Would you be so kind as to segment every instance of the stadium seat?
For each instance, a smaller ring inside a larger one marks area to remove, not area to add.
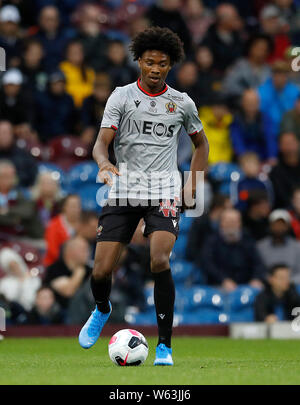
[[[253,307],[254,301],[256,296],[259,292],[259,289],[254,288],[247,285],[243,286],[240,286],[235,290],[231,292],[227,295],[227,308],[228,312],[237,312],[246,308]]]
[[[243,309],[239,311],[235,311],[231,312],[228,313],[228,321],[231,322],[253,322],[255,319],[254,314],[254,310],[253,306],[249,306],[249,307]]]
[[[218,191],[222,194],[227,195],[231,195],[231,186],[232,182],[235,182],[241,178],[242,172],[240,168],[237,164],[233,163],[228,163],[223,162],[213,165],[210,169],[208,175],[211,181],[217,185]]]
[[[48,171],[52,172],[53,178],[59,182],[64,191],[67,191],[69,187],[68,181],[68,177],[64,171],[61,167],[53,163],[45,162],[39,164],[38,169],[39,173]]]
[[[156,325],[156,315],[155,310],[137,313],[130,310],[126,312],[125,317],[125,321],[130,324],[133,325]]]
[[[101,212],[102,208],[102,206],[101,205],[97,203],[101,187],[101,184],[94,183],[96,184],[89,184],[83,185],[76,190],[76,193],[80,196],[83,210]]]
[[[80,187],[86,184],[96,184],[97,175],[99,170],[99,168],[96,162],[90,161],[77,164],[71,167],[68,173],[68,175],[70,190],[75,191]]]
[[[188,325],[209,324],[226,323],[228,318],[217,309],[207,308],[200,308],[195,311],[191,312],[187,311],[188,312],[183,312],[181,315],[179,324],[184,325]]]
[[[180,259],[184,259],[186,255],[187,235],[183,234],[179,234],[178,238],[175,243],[170,258],[172,261]]]
[[[68,135],[55,138],[48,143],[49,151],[49,161],[55,163],[59,166],[64,170],[68,170],[75,164],[81,162],[89,158],[89,152],[87,147],[81,140],[74,136],[69,136]]]
[[[188,233],[194,220],[194,217],[188,217],[184,214],[181,214],[180,217],[179,223],[180,235],[184,234],[182,233],[186,234]]]
[[[214,309],[220,311],[224,310],[224,297],[221,291],[215,288],[203,286],[197,286],[189,288],[182,288],[180,291],[180,295],[177,301],[177,308],[183,311],[187,311],[189,312],[198,310],[200,308]]]
[[[176,261],[172,263],[171,268],[173,277],[175,284],[184,283],[191,281],[192,274],[193,270],[193,264],[185,260],[176,260]]]

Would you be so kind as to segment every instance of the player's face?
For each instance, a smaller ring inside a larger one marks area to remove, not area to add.
[[[141,70],[141,85],[147,90],[151,92],[158,92],[164,87],[164,83],[168,73],[171,68],[170,57],[166,54],[160,51],[154,50],[148,50],[143,53],[142,57],[138,59],[139,66]]]

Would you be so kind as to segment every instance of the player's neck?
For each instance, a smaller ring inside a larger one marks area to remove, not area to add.
[[[166,83],[164,82],[156,86],[150,87],[149,84],[148,86],[144,80],[140,77],[138,80],[138,84],[141,90],[152,95],[156,95],[162,92],[166,87]]]

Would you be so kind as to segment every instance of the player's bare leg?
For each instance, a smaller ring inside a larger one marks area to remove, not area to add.
[[[175,288],[170,268],[169,258],[176,239],[175,235],[166,231],[155,231],[150,236],[151,271],[154,279],[154,297],[158,328],[158,344],[156,350],[156,357],[154,365],[173,365],[171,343],[175,295]]]
[[[87,349],[94,345],[98,339],[104,326],[110,315],[112,309],[109,299],[112,281],[112,273],[117,264],[123,250],[124,244],[117,242],[102,241],[97,243],[95,257],[95,261],[91,279],[91,288],[96,303],[96,307],[86,323],[81,330],[79,336],[79,342],[82,347]]]

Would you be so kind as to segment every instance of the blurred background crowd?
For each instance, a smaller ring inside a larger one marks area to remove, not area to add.
[[[92,161],[91,153],[107,99],[114,88],[138,79],[138,68],[128,51],[131,37],[151,26],[167,26],[181,36],[187,59],[169,73],[167,84],[187,94],[195,101],[210,145],[209,165],[205,174],[205,214],[197,218],[182,216],[180,223],[181,232],[171,256],[171,265],[177,290],[175,323],[209,323],[259,320],[271,322],[291,318],[291,308],[300,305],[300,140],[300,0],[250,0],[246,2],[213,0],[12,0],[0,2],[0,45],[6,51],[6,69],[1,66],[0,89],[0,306],[6,309],[8,324],[78,324],[85,321],[94,305],[89,286],[100,207],[95,200],[100,185],[96,184],[97,166]],[[131,243],[124,252],[114,274],[113,300],[113,322],[155,323],[152,282],[149,267],[149,247],[141,222]],[[188,170],[193,151],[191,142],[183,129],[179,139],[178,162],[181,172]],[[111,160],[115,158],[111,144]]]

